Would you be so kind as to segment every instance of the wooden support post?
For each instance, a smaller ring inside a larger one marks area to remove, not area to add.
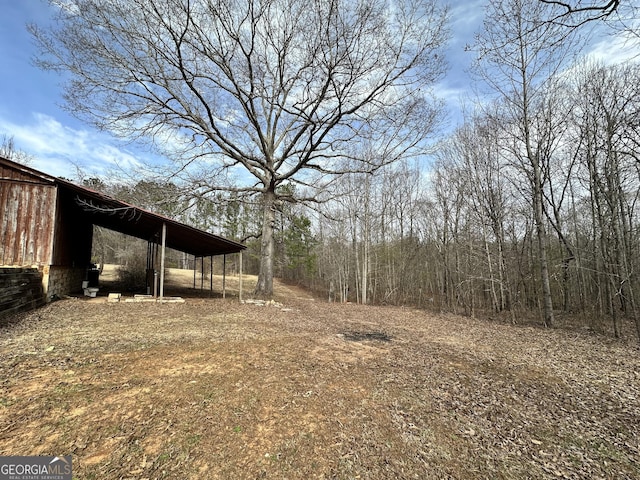
[[[213,255],[211,255],[210,258],[210,290],[212,293],[213,289],[213,267],[214,269]]]
[[[194,291],[196,287],[196,278],[197,262],[197,258],[194,254],[193,263],[193,287]]]
[[[152,241],[148,240],[147,248],[146,269],[145,276],[146,274],[146,294],[149,295],[151,294],[153,290],[151,282],[153,282],[153,275],[151,275],[153,267],[152,256]]]
[[[223,257],[223,269],[222,288],[222,294],[224,300],[226,297],[226,254],[224,254]]]
[[[239,301],[242,302],[242,298],[243,276],[243,272],[242,251],[240,251],[239,254]]]
[[[152,266],[154,274],[153,277],[153,298],[157,298],[159,293],[158,290],[158,273],[156,269],[158,262],[158,250],[157,237],[154,237],[155,239],[153,243],[153,264]]]
[[[161,262],[160,269],[160,302],[164,301],[163,300],[164,292],[164,279],[165,261],[166,239],[166,223],[163,223],[162,230]]]

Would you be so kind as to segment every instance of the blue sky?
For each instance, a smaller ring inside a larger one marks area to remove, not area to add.
[[[3,73],[0,77],[0,136],[13,137],[15,145],[35,158],[30,165],[53,175],[76,176],[78,166],[85,175],[105,175],[118,164],[127,167],[136,165],[138,159],[147,160],[148,153],[133,148],[94,130],[90,126],[79,121],[62,109],[62,80],[57,74],[42,71],[31,62],[36,49],[24,25],[32,22],[45,26],[53,14],[53,8],[44,0],[0,0],[0,5],[3,13],[0,17],[0,55]],[[451,101],[457,102],[457,97],[467,89],[468,80],[462,71],[473,55],[464,51],[464,44],[471,39],[470,35],[481,18],[483,0],[466,1],[464,7],[453,8],[454,28],[465,35],[455,35],[449,47],[452,70],[440,87],[441,93]]]
[[[0,78],[0,136],[12,137],[17,147],[33,156],[32,166],[53,175],[76,177],[80,168],[82,174],[103,176],[120,165],[125,169],[138,166],[142,161],[151,159],[148,153],[118,141],[77,120],[62,109],[62,79],[56,74],[42,71],[33,65],[34,45],[25,27],[27,23],[48,24],[54,9],[44,0],[0,0],[0,59],[2,67]],[[449,105],[449,128],[459,120],[459,103],[472,101],[473,96],[470,79],[465,72],[474,55],[464,51],[464,46],[473,40],[473,34],[481,25],[485,0],[467,0],[462,2],[452,2],[451,19],[452,38],[447,53],[450,69],[446,77],[438,86],[438,93]],[[610,38],[593,44],[591,49],[596,57],[610,61],[629,55],[629,49]]]
[[[84,176],[105,175],[120,167],[126,168],[138,165],[138,159],[145,160],[145,152],[137,151],[103,133],[97,132],[90,126],[76,119],[62,108],[62,78],[57,74],[40,70],[31,62],[36,49],[26,28],[27,22],[46,26],[55,11],[45,0],[0,0],[0,59],[2,67],[0,78],[0,140],[5,136],[13,139],[16,147],[33,156],[30,166],[53,175],[75,178],[79,169]]]

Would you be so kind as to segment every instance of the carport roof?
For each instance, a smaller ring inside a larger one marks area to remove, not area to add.
[[[164,216],[154,213],[60,178],[56,178],[26,166],[11,162],[0,157],[0,164],[20,170],[25,174],[39,179],[44,183],[54,185],[62,192],[67,192],[73,196],[74,211],[83,219],[93,224],[145,240],[159,242],[163,224],[166,224],[166,246],[173,249],[200,257],[236,253],[247,248],[243,244],[204,231],[176,221]]]

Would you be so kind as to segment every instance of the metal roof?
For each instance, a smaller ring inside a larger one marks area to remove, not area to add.
[[[138,238],[159,242],[163,224],[166,224],[167,233],[166,240],[167,247],[200,257],[236,253],[247,248],[243,244],[198,229],[116,199],[106,195],[63,179],[54,177],[26,166],[15,163],[0,157],[0,165],[19,170],[39,183],[49,184],[57,187],[61,196],[71,199],[71,205],[67,202],[67,208],[72,208],[79,221],[84,221]]]

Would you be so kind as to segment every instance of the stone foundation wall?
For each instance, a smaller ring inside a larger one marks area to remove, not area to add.
[[[46,300],[49,301],[54,298],[59,298],[69,294],[82,292],[82,283],[86,276],[86,268],[78,268],[58,266],[45,267],[43,282],[47,287],[46,296]]]
[[[43,292],[42,273],[36,268],[0,268],[0,326],[11,314],[36,308],[45,303],[45,297]]]

